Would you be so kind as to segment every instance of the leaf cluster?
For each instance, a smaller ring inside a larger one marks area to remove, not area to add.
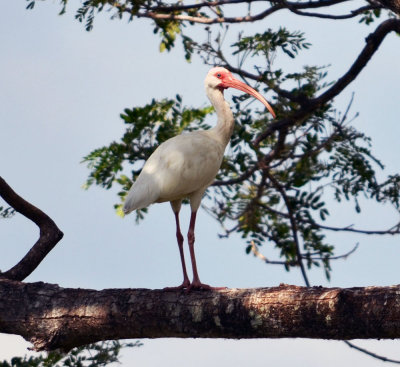
[[[159,144],[178,134],[199,129],[205,129],[209,127],[205,122],[205,117],[213,112],[213,107],[197,108],[188,108],[183,106],[181,97],[177,94],[175,99],[166,99],[159,101],[153,100],[148,104],[142,107],[135,107],[131,109],[126,109],[120,116],[126,126],[126,131],[119,142],[115,141],[108,145],[94,150],[82,160],[87,165],[91,172],[85,184],[85,189],[94,184],[99,185],[107,189],[111,188],[115,182],[123,188],[119,193],[122,200],[125,196],[127,191],[140,173],[144,163]],[[129,177],[123,173],[125,163],[130,167]],[[121,204],[117,204],[115,207],[121,215]],[[139,210],[137,219],[142,219],[142,212]]]
[[[10,217],[14,216],[16,211],[11,207],[6,207],[0,206],[0,218],[12,218]]]
[[[343,114],[335,110],[332,99],[310,107],[320,94],[334,83],[328,80],[326,66],[305,65],[302,69],[289,73],[275,66],[276,60],[285,57],[294,62],[300,52],[306,51],[310,46],[303,32],[282,27],[266,29],[263,33],[245,34],[240,30],[236,41],[227,48],[224,44],[229,28],[223,25],[216,31],[211,27],[206,27],[206,41],[199,42],[183,32],[185,24],[194,24],[190,20],[226,19],[223,6],[202,4],[188,5],[180,2],[172,3],[138,0],[110,2],[105,0],[85,0],[75,16],[91,30],[95,13],[107,8],[116,10],[115,17],[129,14],[130,20],[144,16],[154,20],[154,33],[161,35],[160,51],[172,50],[179,35],[188,61],[196,54],[207,64],[225,66],[237,73],[248,83],[270,95],[277,118],[277,122],[271,121],[271,115],[252,107],[248,96],[234,97],[236,126],[231,140],[229,152],[225,157],[215,183],[206,193],[210,199],[206,209],[224,228],[223,237],[237,232],[247,243],[246,252],[251,253],[256,248],[267,245],[275,247],[279,261],[273,262],[282,265],[288,270],[305,264],[309,267],[322,266],[329,278],[330,260],[334,255],[334,246],[326,240],[326,230],[342,230],[325,224],[331,216],[329,208],[331,202],[351,201],[356,213],[361,213],[363,198],[390,205],[399,212],[399,175],[392,175],[382,181],[377,179],[384,165],[373,155],[369,138],[352,127],[348,114],[351,104]],[[190,108],[183,105],[180,95],[173,99],[153,100],[147,105],[125,109],[120,117],[127,128],[121,139],[94,150],[83,159],[90,171],[85,187],[96,185],[109,189],[117,184],[121,201],[114,206],[121,215],[121,204],[132,183],[137,177],[145,161],[159,144],[173,136],[188,131],[208,128],[206,117],[213,112],[212,108]],[[360,22],[370,23],[380,16],[380,9],[367,7],[355,11],[354,15],[361,14]],[[275,123],[282,122],[282,128],[273,129],[258,140]],[[137,220],[143,218],[146,210],[137,211]],[[290,9],[295,11],[296,4],[291,2]],[[232,59],[236,60],[237,66],[233,66]],[[63,0],[64,8],[68,0]]]
[[[271,53],[276,52],[278,48],[291,58],[295,58],[299,51],[309,48],[311,44],[305,41],[304,33],[299,31],[290,32],[289,30],[281,26],[279,29],[275,31],[270,28],[262,34],[258,33],[251,36],[241,37],[238,42],[234,43],[232,46],[237,49],[232,54],[234,55],[245,52],[249,52],[251,57],[262,55],[268,59]]]
[[[42,354],[36,357],[30,356],[18,357],[14,357],[9,361],[0,362],[0,367],[103,367],[112,363],[119,363],[119,360],[121,349],[127,348],[138,347],[142,345],[140,342],[130,343],[122,343],[119,341],[103,341],[105,342],[96,343],[72,349],[67,355],[58,351],[53,351],[46,354]]]
[[[225,157],[215,183],[207,192],[209,199],[206,210],[224,227],[223,238],[237,232],[247,242],[246,253],[252,253],[254,248],[272,244],[281,260],[273,262],[282,265],[287,269],[300,266],[304,261],[307,267],[322,266],[329,279],[330,261],[334,254],[334,246],[326,240],[326,230],[341,230],[324,224],[330,217],[329,202],[352,201],[356,214],[361,211],[360,197],[390,204],[399,211],[399,175],[394,175],[382,182],[377,179],[378,171],[383,168],[382,163],[372,155],[369,138],[351,126],[348,115],[351,103],[343,116],[333,108],[332,100],[315,108],[308,114],[285,128],[276,130],[256,146],[252,143],[271,121],[271,116],[264,111],[253,110],[247,96],[234,97],[236,126],[230,143],[229,153]],[[125,110],[121,116],[127,128],[121,140],[94,151],[83,159],[91,171],[86,186],[94,184],[109,188],[116,182],[122,189],[119,193],[121,200],[140,172],[144,162],[159,144],[171,137],[184,131],[208,128],[204,118],[212,112],[212,108],[195,109],[183,107],[181,99],[178,95],[175,100],[152,101],[149,105]],[[230,46],[229,54],[239,58],[239,72],[246,70],[244,66],[251,59],[255,73],[244,73],[257,81],[257,86],[269,92],[273,91],[274,108],[279,119],[291,118],[321,91],[330,86],[325,67],[305,66],[300,71],[288,73],[274,67],[274,58],[284,56],[295,58],[299,52],[310,48],[303,33],[281,27],[275,31],[269,29],[263,33],[245,36],[240,32],[238,40]],[[190,58],[195,52],[207,63],[215,63],[230,66],[223,43],[225,37],[220,32],[214,39],[211,30],[207,30],[207,41],[201,44],[185,36],[186,50]],[[122,174],[124,163],[130,164],[130,175]],[[144,213],[139,211],[137,219],[142,218]]]

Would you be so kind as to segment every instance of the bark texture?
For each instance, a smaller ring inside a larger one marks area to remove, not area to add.
[[[389,9],[399,16],[400,16],[400,0],[378,0],[377,2],[383,6],[385,8]]]
[[[33,344],[36,350],[69,349],[81,345],[102,340],[128,338],[163,338],[167,337],[194,338],[276,338],[291,337],[337,339],[372,338],[400,338],[400,286],[353,288],[348,289],[315,287],[309,288],[284,285],[272,288],[248,289],[229,289],[221,291],[194,291],[190,292],[141,289],[108,289],[99,291],[86,289],[70,289],[44,283],[25,283],[3,279],[0,283],[0,332],[20,335]]]

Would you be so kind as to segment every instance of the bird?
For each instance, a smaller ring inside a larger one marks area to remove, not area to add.
[[[212,129],[183,133],[171,138],[159,145],[145,163],[138,177],[129,190],[123,205],[123,210],[126,215],[135,210],[145,208],[154,203],[170,202],[171,207],[175,217],[176,229],[176,234],[183,274],[183,281],[181,285],[164,289],[207,290],[221,289],[201,282],[199,277],[194,250],[196,216],[204,193],[214,180],[220,168],[226,147],[230,140],[234,127],[234,117],[229,105],[224,98],[224,90],[228,88],[234,88],[250,95],[259,100],[275,118],[274,110],[262,95],[254,89],[243,82],[235,78],[230,71],[225,68],[218,66],[212,68],[208,73],[204,81],[206,94],[214,108],[217,116],[217,124]],[[184,238],[180,230],[179,214],[183,198],[189,199],[191,210],[190,224],[187,236],[193,275],[192,281],[188,278],[183,248]]]

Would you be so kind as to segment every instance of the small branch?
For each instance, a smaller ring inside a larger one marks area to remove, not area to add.
[[[294,266],[298,265],[297,261],[278,261],[270,260],[267,258],[261,253],[259,251],[254,241],[251,241],[251,251],[255,257],[257,257],[264,262],[268,264],[277,265],[283,265]]]
[[[344,341],[348,346],[355,349],[372,357],[383,361],[397,364],[400,364],[400,360],[396,360],[388,358],[384,356],[381,356],[369,351],[354,344],[348,341]]]
[[[278,134],[278,138],[276,143],[269,153],[265,155],[261,164],[266,170],[270,169],[269,165],[273,160],[278,158],[284,150],[285,148],[285,144],[286,138],[288,134],[288,129],[281,129]]]
[[[341,227],[337,227],[327,226],[311,221],[303,221],[309,223],[317,228],[326,229],[326,230],[335,231],[344,231],[358,233],[368,235],[396,235],[400,233],[400,224],[398,224],[392,227],[387,230],[363,230],[359,229],[351,228],[351,226]]]
[[[267,82],[265,78],[262,74],[254,74],[237,67],[235,67],[228,63],[226,59],[224,58],[223,60],[225,64],[224,66],[232,72],[237,74],[243,77],[259,82],[263,82],[267,84]],[[280,88],[276,86],[268,86],[279,95],[290,100],[290,101],[299,103],[300,105],[304,102],[305,98],[301,96],[296,95],[286,90]]]
[[[239,177],[228,180],[222,181],[217,180],[213,182],[212,186],[225,186],[234,184],[239,183],[245,180],[251,176],[258,168],[258,166],[255,166],[245,172],[240,176]]]
[[[2,177],[0,177],[0,196],[11,206],[17,211],[35,223],[40,228],[40,236],[35,244],[19,263],[6,272],[0,274],[0,278],[4,278],[12,280],[23,280],[32,273],[47,255],[61,239],[63,235],[52,219],[39,209],[28,202],[15,193]]]
[[[359,243],[356,243],[356,244],[351,250],[344,254],[335,256],[331,256],[327,259],[331,260],[346,259],[358,249],[359,245]],[[316,260],[320,260],[324,259],[322,257],[318,257],[312,256],[312,259]]]
[[[351,232],[368,235],[395,235],[400,234],[400,222],[390,228],[386,230],[364,230],[360,229],[352,228],[352,224],[344,227],[336,227],[323,225],[318,223],[313,220],[310,220],[302,218],[296,218],[299,222],[310,224],[315,228],[328,230],[333,231],[340,231]],[[279,211],[268,206],[263,203],[258,203],[262,208],[270,212],[285,218],[289,218],[289,214]]]
[[[307,287],[310,287],[310,283],[308,279],[302,259],[299,241],[297,233],[298,233],[296,220],[295,220],[289,199],[286,194],[285,190],[275,178],[267,171],[267,176],[268,178],[279,192],[284,200],[288,213],[289,218],[294,241],[296,246],[297,262],[300,267],[303,278]]]
[[[351,11],[350,13],[340,15],[326,14],[307,12],[301,11],[294,8],[288,5],[288,9],[295,14],[303,16],[314,17],[326,19],[338,20],[349,19],[357,16],[367,11],[377,9],[381,9],[384,7],[380,5],[367,5]]]

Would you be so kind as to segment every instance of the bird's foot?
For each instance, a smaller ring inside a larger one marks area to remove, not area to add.
[[[187,289],[190,287],[190,281],[188,280],[184,280],[182,284],[178,286],[174,287],[167,287],[163,288],[163,290],[170,291],[174,291],[178,290]]]
[[[202,283],[199,281],[193,281],[186,290],[186,291],[197,290],[224,290],[228,288],[226,287],[213,287],[209,285]]]

